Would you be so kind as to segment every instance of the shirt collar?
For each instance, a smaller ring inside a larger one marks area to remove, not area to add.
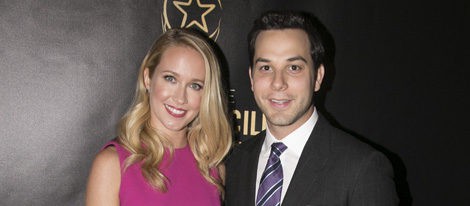
[[[316,108],[315,108],[313,113],[307,121],[298,128],[281,140],[277,140],[271,133],[268,126],[266,132],[266,137],[263,146],[265,148],[269,151],[272,143],[277,142],[281,142],[285,144],[289,150],[293,152],[300,157],[300,156],[305,145],[308,140],[313,129],[318,119],[318,114]]]

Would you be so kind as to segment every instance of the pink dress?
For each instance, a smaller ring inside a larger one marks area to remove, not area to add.
[[[166,152],[159,170],[169,179],[168,190],[165,194],[154,189],[147,183],[142,175],[140,164],[133,164],[121,173],[121,182],[119,194],[120,202],[120,206],[185,206],[189,205],[194,206],[220,206],[221,202],[219,193],[216,186],[206,181],[198,170],[197,163],[188,145],[185,148],[175,149],[172,161],[169,158],[169,153]],[[122,169],[124,166],[124,161],[130,154],[126,149],[121,146],[115,141],[111,141],[104,147],[113,146],[116,148],[119,158]]]

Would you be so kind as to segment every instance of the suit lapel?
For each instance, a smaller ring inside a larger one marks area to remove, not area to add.
[[[320,115],[319,118],[304,148],[289,186],[283,201],[282,205],[304,205],[308,203],[310,194],[304,191],[313,191],[315,183],[323,170],[328,160],[329,152],[328,124],[326,120]]]

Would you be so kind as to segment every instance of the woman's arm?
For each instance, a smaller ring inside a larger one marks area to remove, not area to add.
[[[120,204],[119,199],[119,192],[121,175],[119,158],[116,149],[113,147],[108,147],[100,152],[96,157],[93,163],[89,177],[87,188],[86,197],[86,206],[117,206]]]

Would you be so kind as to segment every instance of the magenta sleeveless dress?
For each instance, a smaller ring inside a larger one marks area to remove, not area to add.
[[[121,173],[121,180],[119,196],[121,206],[185,206],[189,205],[194,206],[221,206],[220,196],[216,186],[206,181],[198,170],[197,163],[189,146],[183,148],[175,149],[172,161],[169,160],[169,153],[166,152],[159,170],[168,178],[169,182],[167,186],[168,190],[165,194],[154,189],[147,183],[142,175],[140,164],[133,164]],[[113,146],[116,148],[121,166],[123,169],[125,160],[130,154],[126,149],[121,146],[115,141],[111,141],[103,147]]]

